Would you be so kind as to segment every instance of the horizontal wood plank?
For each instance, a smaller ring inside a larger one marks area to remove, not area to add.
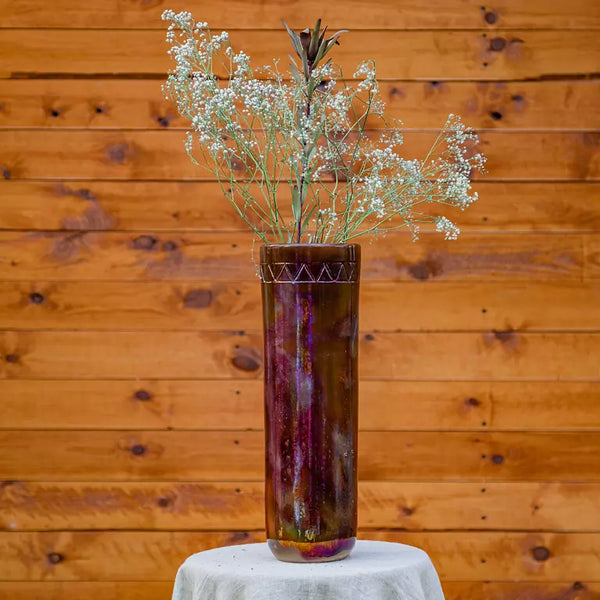
[[[187,283],[143,281],[128,282],[68,281],[37,281],[0,281],[0,328],[8,329],[165,330],[191,330],[258,329],[262,327],[260,283],[230,282]],[[413,282],[389,283],[366,280],[361,288],[360,328],[365,332],[408,331],[479,331],[483,330],[556,331],[600,331],[600,284],[596,282],[580,283],[559,282],[472,283],[450,282]]]
[[[262,374],[262,336],[255,332],[152,332],[40,331],[32,332],[0,331],[0,379],[115,379],[138,378],[211,379],[260,378]],[[514,331],[490,332],[477,333],[380,333],[364,336],[360,342],[360,373],[365,379],[455,381],[486,380],[515,381],[537,380],[594,381],[600,378],[600,365],[596,359],[600,348],[600,333],[523,333]]]
[[[164,600],[170,596],[172,591],[172,582],[168,581],[161,582],[149,581],[129,582],[125,581],[115,582],[96,581],[90,582],[30,581],[6,582],[1,583],[3,590],[11,600],[63,600],[67,598],[84,598],[91,600]],[[492,581],[474,582],[461,582],[446,580],[442,582],[446,600],[473,600],[473,598],[483,598],[490,600],[562,600],[569,598],[580,600],[596,600],[600,594],[600,584],[593,582],[532,582],[528,581],[512,582],[496,582]]]
[[[179,483],[175,482],[151,483],[116,482],[98,483],[36,483],[10,482],[0,487],[0,528],[8,531],[29,530],[226,530],[230,529],[261,530],[264,526],[264,483]],[[414,530],[509,530],[600,531],[600,484],[538,483],[506,483],[388,482],[360,481],[359,486],[359,527]]]
[[[0,580],[17,581],[172,581],[178,566],[189,554],[213,547],[235,543],[246,543],[264,540],[262,533],[230,532],[46,532],[42,533],[14,532],[0,534]],[[416,545],[428,552],[442,580],[460,580],[464,582],[498,581],[513,582],[518,580],[545,582],[576,581],[597,583],[600,571],[600,534],[595,533],[435,532],[376,532],[362,529],[359,534],[362,539],[376,539]],[[548,560],[535,560],[534,553],[535,548],[546,548],[549,552]],[[61,561],[54,565],[47,557],[52,553],[60,555]]]
[[[72,381],[0,380],[0,428],[7,429],[152,429],[263,430],[263,390],[261,381],[146,381],[137,379],[130,381]],[[410,382],[362,380],[360,384],[360,430],[591,430],[600,428],[600,383],[539,382]]]
[[[68,598],[84,598],[88,600],[156,600],[165,600],[171,596],[174,584],[170,581],[154,581],[148,580],[132,582],[123,581],[119,582],[103,581],[64,582],[58,581],[2,581],[2,592],[9,600],[64,600]]]
[[[568,598],[580,600],[596,600],[600,594],[600,586],[594,583],[575,581],[559,583],[548,583],[520,581],[516,582],[497,582],[489,581],[473,583],[449,581],[445,580],[442,584],[446,600],[472,600],[476,598],[484,598],[488,600],[564,600]],[[114,600],[110,597],[106,600]],[[155,600],[152,596],[149,600]]]
[[[150,232],[120,233],[75,231],[71,232],[0,232],[0,280],[14,281],[51,280],[134,280],[253,281],[257,283],[258,246],[251,234],[183,233],[171,232],[156,234]],[[388,234],[373,244],[362,243],[362,280],[429,281],[546,281],[578,282],[582,281],[584,268],[595,269],[595,254],[588,251],[588,259],[594,263],[587,266],[583,264],[584,238],[577,234],[482,235],[465,233],[455,242],[445,241],[440,234],[422,234],[418,243],[414,243],[409,233]]]
[[[584,275],[586,279],[596,280],[600,278],[600,236],[597,237],[592,235],[584,237],[584,254],[586,258],[586,267],[584,271]]]
[[[461,114],[470,126],[480,129],[540,129],[544,130],[595,129],[600,117],[598,99],[600,82],[593,80],[583,81],[517,81],[499,82],[383,81],[379,87],[386,104],[386,115],[401,119],[407,128],[429,128],[442,126],[450,112]],[[0,81],[0,127],[49,127],[155,129],[188,127],[187,122],[178,115],[172,103],[164,99],[160,81],[132,80],[14,80]],[[367,121],[373,127],[379,126],[378,120]]]
[[[509,27],[540,29],[585,29],[600,28],[600,16],[592,0],[575,0],[567,5],[559,0],[530,0],[525,4],[512,0],[498,0],[490,7],[485,7],[474,0],[450,4],[441,0],[435,0],[425,5],[416,4],[403,0],[379,0],[375,10],[366,0],[349,0],[324,4],[317,0],[289,1],[283,4],[274,0],[266,0],[258,3],[241,0],[228,0],[226,12],[219,4],[186,0],[171,0],[169,6],[175,11],[190,10],[215,28],[261,28],[280,29],[282,18],[295,28],[300,29],[313,24],[319,16],[332,28],[368,29],[459,29]],[[114,0],[96,1],[76,5],[68,0],[58,0],[51,8],[38,0],[14,0],[2,8],[2,27],[69,28],[144,28],[161,29],[164,25],[159,18],[164,8],[161,3],[154,4],[124,3]]]
[[[185,134],[181,131],[105,131],[54,129],[37,130],[20,129],[16,130],[0,130],[0,170],[5,179],[31,179],[56,180],[67,179],[166,180],[207,179],[212,177],[206,170],[193,164],[184,149]],[[498,130],[481,132],[480,148],[487,156],[487,173],[483,176],[487,181],[502,180],[595,181],[600,179],[600,132],[531,132]],[[407,131],[404,137],[403,157],[424,159],[436,136],[435,132]]]
[[[231,481],[254,481],[263,479],[264,457],[263,432],[151,431],[40,431],[12,430],[0,432],[3,452],[0,458],[0,479],[25,481],[180,480]],[[373,480],[449,480],[544,481],[600,481],[600,434],[596,432],[559,433],[483,432],[361,432],[359,436],[359,478]]]
[[[48,182],[20,180],[5,180],[0,187],[0,223],[2,229],[52,230],[207,231],[247,231],[248,227],[225,198],[217,182],[172,182],[124,181]],[[466,212],[445,207],[444,214],[458,223],[462,231],[592,231],[600,229],[600,184],[588,182],[554,183],[493,183],[482,181],[473,185],[480,198]],[[291,201],[288,189],[281,189],[278,195],[282,214],[291,213]]]
[[[376,59],[378,77],[385,79],[473,79],[486,80],[581,76],[597,72],[600,55],[600,47],[597,43],[597,32],[586,30],[575,32],[502,29],[490,34],[485,29],[476,31],[407,31],[399,35],[394,31],[357,31],[347,34],[332,56],[345,73],[353,73],[357,65],[367,58]],[[41,75],[165,74],[172,64],[167,54],[164,31],[137,30],[49,29],[0,29],[0,77],[33,77]],[[252,57],[252,64],[258,66],[270,63],[276,58],[286,65],[291,47],[288,36],[282,26],[276,31],[231,31],[231,42],[234,49],[242,49]],[[494,38],[501,38],[501,42],[491,43]],[[225,74],[217,69],[218,76]]]

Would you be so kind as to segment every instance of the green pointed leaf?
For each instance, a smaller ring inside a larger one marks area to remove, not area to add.
[[[313,205],[305,214],[302,224],[303,230],[304,228],[305,230],[309,223],[310,219],[314,213],[316,209],[316,205]]]
[[[321,22],[321,19],[318,19],[313,30],[313,31],[308,51],[309,58],[313,59],[313,61],[318,49],[319,41],[319,34]]]
[[[303,49],[302,44],[300,38],[296,32],[289,28],[286,22],[282,21],[285,26],[294,48],[299,57],[302,57],[303,53]]]
[[[319,47],[323,41],[325,37],[326,32],[328,28],[328,26],[325,26],[319,37]]]
[[[292,192],[292,212],[295,223],[299,221],[301,217],[301,206],[300,195],[299,191],[298,186],[295,185]]]
[[[300,86],[301,87],[304,83],[300,75],[294,62],[292,61],[289,66],[291,70],[292,76],[296,82],[298,86]],[[291,55],[289,59],[292,59]]]
[[[301,57],[302,59],[303,66],[303,70],[305,77],[305,78],[307,82],[310,78],[310,72],[307,58],[306,54],[303,53]]]
[[[327,51],[327,43],[326,41],[322,41],[319,47],[317,54],[315,58],[314,65],[316,66],[325,55]]]

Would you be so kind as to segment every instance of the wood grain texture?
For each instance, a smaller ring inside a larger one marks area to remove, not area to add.
[[[403,120],[406,128],[430,128],[443,125],[449,113],[459,113],[471,127],[490,129],[540,129],[544,130],[595,129],[600,118],[599,98],[599,81],[510,81],[506,82],[432,81],[404,81],[382,81],[379,88],[386,103],[386,115]],[[173,105],[165,99],[161,89],[162,81],[130,80],[15,80],[0,80],[0,127],[93,128],[156,129],[188,127],[186,121],[178,115]],[[377,127],[379,122],[369,121],[370,126]]]
[[[15,281],[131,280],[258,281],[256,277],[259,244],[254,241],[251,234],[188,233],[168,232],[156,234],[150,232],[120,233],[75,231],[71,232],[0,232],[0,280]],[[397,233],[381,238],[374,244],[363,243],[361,278],[365,281],[373,280],[404,281],[554,281],[571,282],[582,281],[585,272],[592,274],[597,271],[594,235],[588,239],[576,234],[532,234],[525,236],[507,235],[463,234],[457,242],[447,242],[438,234],[423,234],[417,244],[408,233]],[[589,247],[586,256],[591,264],[584,264],[584,245],[587,241]]]
[[[0,379],[123,379],[127,378],[228,379],[244,378],[259,379],[262,373],[262,337],[256,332],[148,332],[46,331],[26,332],[0,331]],[[596,359],[600,348],[600,333],[523,333],[514,331],[490,332],[476,333],[382,333],[364,336],[360,342],[360,373],[365,379],[454,381],[485,380],[516,381],[596,381],[600,376],[600,365]],[[568,362],[563,359],[568,354],[570,358]]]
[[[258,249],[214,183],[189,162],[183,147],[184,124],[159,90],[169,67],[161,0],[11,1],[0,6],[0,501],[0,600],[163,600],[170,595],[177,566],[191,553],[216,546],[263,540],[263,416],[259,286],[253,261]],[[481,200],[465,213],[448,213],[464,232],[454,245],[426,231],[417,245],[405,233],[362,245],[359,537],[409,543],[428,551],[441,577],[447,600],[600,600],[600,137],[599,133],[600,4],[591,0],[500,0],[485,6],[471,0],[410,3],[406,0],[303,0],[172,0],[168,8],[190,10],[217,29],[230,29],[233,42],[260,65],[277,55],[285,66],[289,43],[279,19],[303,29],[320,16],[334,29],[350,29],[333,55],[349,77],[363,58],[374,57],[388,114],[406,123],[405,157],[423,156],[447,113],[458,113],[480,132],[489,172],[474,183]]]
[[[262,541],[262,534],[240,531],[231,533],[211,532],[14,532],[0,534],[0,580],[15,581],[108,581],[169,581],[173,580],[177,567],[189,554],[218,545]],[[375,539],[400,542],[421,547],[428,552],[442,580],[470,582],[493,581],[513,582],[518,580],[542,582],[576,581],[597,583],[600,571],[599,545],[600,533],[440,532],[378,532],[363,529],[358,532],[362,539]],[[547,548],[550,557],[544,561],[534,559],[535,548]],[[63,557],[58,564],[51,563],[47,556],[53,553]]]
[[[224,197],[217,182],[84,181],[65,181],[49,182],[18,180],[4,180],[0,186],[0,221],[2,229],[37,230],[76,230],[181,231],[248,231],[247,227]],[[600,184],[588,182],[550,183],[492,183],[483,180],[473,186],[480,199],[464,212],[448,208],[445,212],[465,231],[596,231],[600,229]],[[279,196],[282,215],[290,213],[291,201],[288,190],[282,188]],[[424,231],[430,230],[425,224]]]
[[[150,480],[257,481],[263,478],[264,456],[264,433],[251,431],[147,431],[44,431],[13,430],[0,432],[3,451],[0,461],[0,479],[31,481],[146,481]],[[436,480],[555,481],[600,482],[600,434],[596,432],[559,433],[487,432],[362,432],[359,436],[359,478],[382,481],[399,480],[413,481]]]
[[[54,381],[18,380],[0,380],[0,428],[5,429],[152,429],[263,430],[263,408],[262,385],[261,381],[168,381],[135,379],[131,381],[79,380]],[[597,430],[600,426],[600,383],[537,382],[408,382],[362,380],[360,386],[360,430],[382,430]]]
[[[114,582],[96,581],[90,582],[32,581],[2,582],[2,584],[2,593],[6,593],[6,598],[12,600],[63,600],[67,598],[85,598],[89,600],[155,600],[164,600],[170,596],[172,591],[172,583],[151,581],[129,582],[124,581]],[[600,593],[600,584],[593,582],[572,581],[568,582],[533,582],[529,581],[513,582],[461,582],[445,580],[443,586],[446,600],[473,600],[473,598],[484,598],[488,600],[572,600],[598,600]]]
[[[494,582],[490,581],[474,583],[449,581],[443,581],[443,588],[446,600],[471,600],[475,598],[483,598],[490,600],[597,600],[600,595],[600,588],[597,584],[578,581],[570,582],[536,583],[524,581],[516,582]]]
[[[47,129],[41,132],[34,130],[0,130],[0,171],[5,179],[45,179],[55,181],[63,179],[165,180],[210,179],[208,172],[192,163],[184,150],[185,134],[181,131],[104,131]],[[600,179],[600,133],[591,131],[577,132],[546,132],[502,131],[481,131],[480,147],[487,157],[485,181],[517,180],[580,181],[596,181]],[[436,132],[408,131],[404,137],[404,158],[424,158],[436,138]]]
[[[379,0],[375,8],[365,0],[346,0],[343,12],[336,3],[323,4],[317,0],[306,0],[247,2],[243,0],[228,0],[226,11],[218,4],[201,0],[172,0],[168,5],[175,11],[190,10],[216,28],[250,28],[279,29],[283,18],[293,27],[300,29],[313,24],[319,16],[332,28],[367,29],[471,29],[505,27],[540,29],[600,29],[600,15],[596,5],[591,0],[575,0],[567,5],[559,0],[531,0],[524,5],[510,0],[499,0],[487,8],[474,0],[458,3],[451,3],[435,0],[425,6],[402,0]],[[162,3],[121,2],[117,0],[95,1],[80,5],[64,0],[57,0],[51,8],[38,0],[14,0],[2,8],[2,27],[69,28],[145,28],[162,29],[164,25],[159,18],[164,8]]]
[[[596,280],[600,278],[600,236],[592,236],[584,236],[584,252],[586,263],[586,267],[584,271],[584,277],[587,279]]]
[[[367,58],[376,57],[378,76],[383,79],[467,79],[471,80],[532,79],[548,76],[583,76],[597,72],[600,56],[600,47],[597,43],[597,31],[582,30],[575,33],[567,31],[541,31],[514,29],[501,29],[489,34],[486,30],[472,31],[407,31],[400,35],[393,31],[356,31],[348,34],[332,56],[345,73],[353,73],[357,65]],[[6,29],[0,31],[0,78],[63,74],[154,74],[164,74],[171,66],[163,31],[135,30],[98,30]],[[277,31],[230,31],[233,49],[244,49],[252,58],[252,65],[264,65],[278,57],[285,66],[291,46],[286,31],[280,26]],[[490,44],[493,38],[501,38],[505,44]],[[225,72],[217,70],[219,77]]]
[[[259,482],[191,483],[163,482],[49,483],[10,482],[0,487],[0,529],[11,531],[42,530],[236,530],[262,530],[264,526],[264,484]],[[359,527],[413,530],[509,530],[600,531],[600,507],[597,501],[600,490],[600,484],[560,483],[478,483],[360,481],[359,486]]]
[[[218,281],[194,282],[125,281],[121,282],[31,280],[27,281],[0,281],[0,328],[31,330],[39,329],[134,330],[193,330],[258,329],[262,328],[260,289],[259,282],[240,282],[230,283]],[[600,329],[600,284],[596,282],[498,282],[494,283],[428,282],[380,282],[367,280],[361,286],[360,328],[365,332],[413,331],[596,331]]]
[[[171,596],[173,589],[173,583],[169,581],[156,582],[149,580],[136,582],[84,581],[80,582],[40,581],[36,582],[22,581],[11,582],[3,581],[0,597],[7,600],[63,600],[67,598],[84,598],[88,600],[156,600],[165,600]]]

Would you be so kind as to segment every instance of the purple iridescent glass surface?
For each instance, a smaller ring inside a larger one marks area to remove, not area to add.
[[[266,518],[269,546],[278,559],[295,562],[338,560],[349,554],[355,542],[357,514],[357,455],[358,387],[357,374],[360,249],[358,245],[315,245],[291,244],[262,246],[261,251],[261,267],[265,360],[266,502]]]

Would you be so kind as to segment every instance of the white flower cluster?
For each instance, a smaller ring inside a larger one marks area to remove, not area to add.
[[[444,233],[445,239],[449,240],[453,240],[457,239],[460,230],[457,226],[444,216],[439,216],[435,218],[436,231]]]
[[[303,77],[295,65],[292,73],[279,73],[278,63],[253,69],[249,55],[232,49],[228,32],[212,35],[207,23],[195,21],[190,13],[166,10],[161,17],[169,23],[166,37],[175,66],[164,87],[166,97],[174,101],[180,114],[190,121],[184,147],[194,162],[207,168],[222,183],[224,192],[240,215],[263,241],[293,241],[301,223],[307,224],[304,233],[311,242],[344,243],[360,235],[381,233],[405,227],[417,238],[421,222],[429,222],[448,239],[455,239],[460,231],[446,216],[431,216],[431,210],[420,212],[427,205],[437,204],[464,209],[477,198],[470,186],[473,171],[482,170],[485,158],[473,150],[478,137],[452,114],[426,159],[405,160],[400,153],[403,140],[399,122],[386,121],[373,61],[362,62],[355,71],[356,83],[343,82],[338,66],[328,60]],[[293,219],[280,205],[279,185],[288,185],[292,198]],[[382,121],[381,129],[369,131],[373,119]],[[203,154],[201,160],[194,157],[197,150]]]

